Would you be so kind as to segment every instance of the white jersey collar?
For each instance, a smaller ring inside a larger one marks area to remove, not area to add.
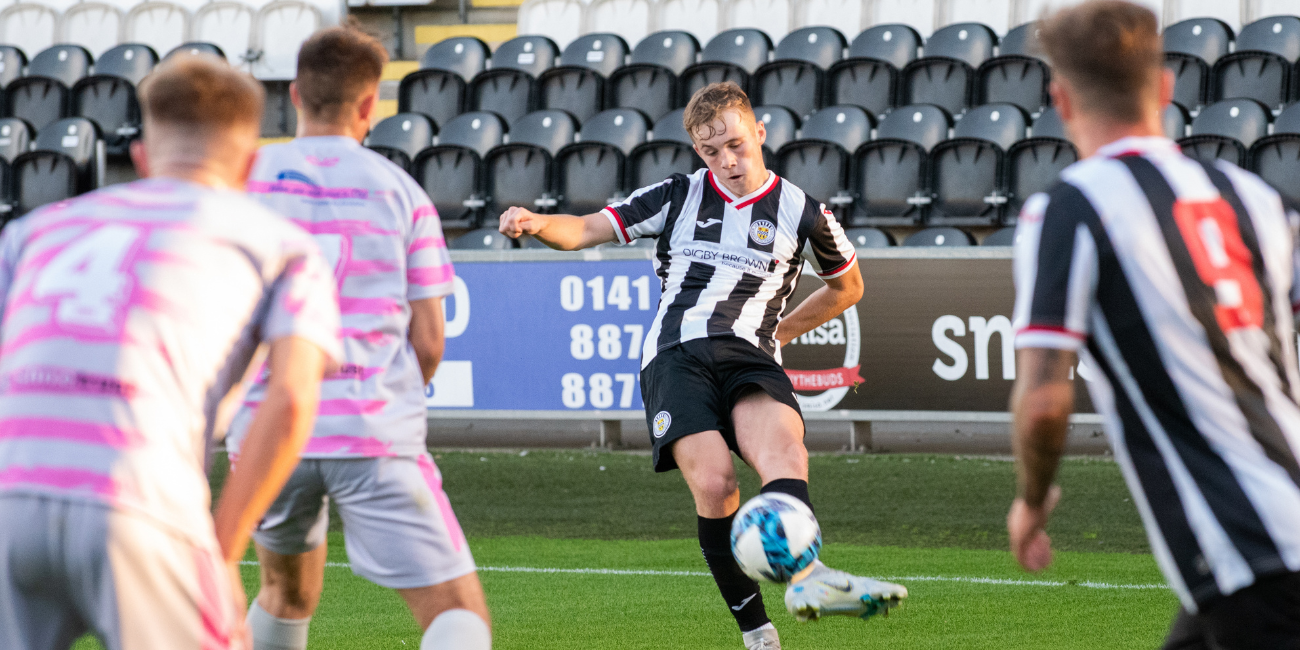
[[[737,197],[724,186],[717,181],[711,171],[706,171],[709,182],[725,202],[732,204],[737,209],[741,209],[750,205],[769,192],[775,185],[777,178],[774,172],[768,169],[768,178],[758,189],[742,197]]]
[[[1168,138],[1161,136],[1129,136],[1114,141],[1099,148],[1095,154],[1101,157],[1113,158],[1128,155],[1136,155],[1156,153],[1167,153],[1180,151],[1178,145]]]

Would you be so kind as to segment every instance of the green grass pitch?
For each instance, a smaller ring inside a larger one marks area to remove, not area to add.
[[[886,617],[863,621],[843,618],[798,625],[783,608],[783,590],[768,585],[763,596],[786,649],[946,648],[1157,648],[1177,607],[1147,549],[1145,536],[1115,464],[1104,460],[1067,459],[1058,478],[1065,494],[1049,529],[1058,552],[1054,568],[1038,576],[1021,572],[1006,551],[1005,514],[1015,487],[1010,462],[974,457],[907,455],[817,455],[811,459],[811,491],[827,543],[821,557],[833,566],[864,575],[898,577],[912,592],[906,604]],[[700,559],[690,496],[678,474],[655,475],[643,453],[535,452],[444,452],[437,455],[447,490],[473,548],[494,617],[495,646],[499,649],[692,649],[741,648],[739,635]],[[398,596],[353,575],[345,565],[327,568],[325,593],[311,628],[311,649],[419,648],[420,633]],[[330,561],[347,563],[336,516],[331,520]],[[757,476],[741,466],[742,496],[756,494]],[[250,595],[256,592],[257,568],[248,565],[243,573]],[[82,640],[77,650],[99,648],[93,640]],[[225,467],[217,466],[213,482],[219,484]]]

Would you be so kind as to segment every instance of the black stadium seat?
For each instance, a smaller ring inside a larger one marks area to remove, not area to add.
[[[1259,139],[1249,150],[1249,168],[1272,185],[1284,196],[1294,203],[1300,204],[1300,140],[1300,103],[1289,105],[1274,121],[1274,134]]]
[[[27,57],[21,49],[10,45],[0,45],[0,88],[6,87],[13,81],[22,75],[27,64]]]
[[[489,112],[470,112],[458,116],[441,126],[438,144],[421,152],[413,162],[413,176],[431,197],[444,226],[450,228],[470,227],[484,205],[483,199],[481,159],[489,150],[502,142],[508,127],[499,115]]]
[[[928,223],[986,225],[997,223],[1007,200],[1001,190],[1005,152],[1016,142],[1025,138],[1029,118],[1018,106],[1003,103],[985,105],[971,109],[956,125],[953,139],[941,143],[932,150],[930,158],[930,188],[933,196]]]
[[[856,248],[887,248],[895,245],[893,238],[890,234],[880,229],[869,227],[854,227],[845,229],[845,236],[853,243]]]
[[[180,44],[169,51],[163,56],[163,60],[169,59],[174,56],[181,54],[195,55],[198,54],[208,54],[224,58],[226,58],[226,54],[218,45],[209,42],[195,41]]]
[[[486,43],[474,37],[453,37],[439,42],[426,50],[420,61],[420,69],[405,76],[400,82],[398,92],[398,111],[423,113],[433,119],[436,124],[444,124],[467,108],[467,83],[485,68],[491,53]]]
[[[996,231],[985,237],[981,244],[983,246],[1014,246],[1016,239],[1016,228],[1013,226],[1007,226]]]
[[[568,214],[586,214],[599,211],[621,195],[624,188],[626,157],[645,140],[651,125],[644,114],[634,109],[620,108],[605,110],[583,123],[579,141],[565,147],[558,153],[555,160],[558,176],[559,211]]]
[[[498,113],[508,121],[512,121],[531,111],[538,103],[536,95],[536,78],[554,66],[555,59],[559,54],[558,48],[552,40],[543,36],[520,36],[503,43],[492,56],[490,68],[479,73],[470,83],[467,91],[469,108],[479,111],[492,111]]]
[[[900,100],[902,105],[925,103],[935,104],[955,115],[962,113],[972,102],[977,68],[992,56],[997,42],[996,34],[987,26],[977,23],[956,23],[937,30],[925,43],[925,56],[910,63],[903,70],[901,75],[902,93]]]
[[[566,110],[583,122],[602,110],[605,102],[605,78],[622,65],[629,49],[625,41],[615,34],[595,33],[581,36],[566,47],[561,58],[561,65],[543,72],[537,81],[540,108]]]
[[[1274,53],[1293,63],[1300,61],[1300,16],[1272,16],[1258,20],[1242,27],[1236,39],[1236,51],[1261,51]]]
[[[1041,59],[1020,55],[1003,55],[985,61],[977,71],[975,103],[980,104],[1004,102],[1014,104],[1034,115],[1049,104],[1048,85],[1051,76],[1047,64]]]
[[[1175,84],[1173,96],[1173,101],[1190,108],[1197,108],[1205,104],[1209,95],[1210,68],[1203,60],[1194,55],[1175,52],[1165,52],[1165,68],[1169,70],[1174,74]]]
[[[1026,199],[1035,193],[1049,190],[1059,179],[1061,171],[1078,160],[1078,150],[1064,138],[1038,136],[1036,127],[1033,137],[1015,143],[1007,150],[1005,179],[1007,203],[1004,213],[1004,223],[1012,223],[1016,221]]]
[[[853,224],[898,225],[914,225],[921,222],[926,207],[931,203],[927,175],[928,151],[947,137],[952,124],[952,117],[941,108],[933,105],[912,105],[898,108],[885,116],[878,126],[876,139],[860,146],[854,156],[852,189],[856,198],[853,215],[849,221]]]
[[[609,33],[588,33],[576,39],[565,47],[560,57],[560,66],[571,66],[588,68],[607,78],[616,70],[624,65],[630,49],[626,41],[620,35]]]
[[[776,153],[775,162],[780,175],[832,209],[849,208],[853,200],[847,184],[852,152],[869,140],[875,121],[872,115],[858,106],[830,106],[819,111],[804,123],[799,139],[782,146]]]
[[[1211,73],[1212,95],[1215,100],[1241,98],[1254,99],[1272,108],[1280,108],[1287,103],[1291,95],[1290,88],[1294,63],[1277,54],[1253,51],[1238,51],[1224,56],[1214,65]]]
[[[9,163],[13,162],[19,155],[29,150],[32,141],[35,137],[35,131],[30,124],[19,118],[0,118],[0,157]]]
[[[936,56],[957,59],[964,62],[972,68],[977,68],[994,55],[994,49],[998,42],[996,34],[989,26],[978,23],[954,23],[937,30],[925,41],[924,53],[926,57]]]
[[[746,90],[749,86],[749,77],[761,66],[767,62],[772,48],[772,42],[765,32],[755,29],[730,29],[717,34],[704,48],[700,62],[690,66],[681,73],[679,80],[679,103],[683,104],[699,89],[710,83],[732,80]]]
[[[675,173],[688,174],[704,166],[702,159],[694,152],[691,139],[683,125],[683,109],[677,109],[665,115],[655,122],[652,133],[652,139],[634,148],[628,156],[628,190],[634,190],[660,181]]]
[[[93,190],[101,185],[104,166],[104,149],[98,126],[88,119],[75,117],[56,121],[38,134],[32,150],[17,157],[13,164],[13,182],[17,204],[14,213],[21,215],[39,206],[68,198]]]
[[[608,95],[606,105],[611,108],[627,107],[640,109],[653,119],[657,119],[678,105],[678,74],[694,63],[700,47],[694,36],[686,32],[676,31],[663,31],[648,35],[634,48],[629,60],[629,64],[615,71],[609,76],[606,86]]]
[[[493,148],[482,160],[486,178],[487,214],[490,218],[497,216],[508,207],[519,206],[540,212],[552,207],[555,201],[549,196],[553,183],[553,156],[563,147],[573,142],[579,124],[570,113],[550,108],[530,113],[512,123],[508,143]]]
[[[999,44],[999,55],[1011,55],[1030,56],[1040,58],[1044,56],[1039,43],[1039,26],[1036,21],[1022,24],[1009,30],[1002,38]]]
[[[1178,140],[1182,150],[1189,156],[1202,160],[1224,159],[1239,165],[1245,165],[1247,151],[1252,144],[1266,134],[1272,116],[1267,107],[1252,99],[1227,99],[1203,108],[1191,124],[1191,136]]]
[[[149,46],[142,44],[122,44],[105,51],[95,63],[95,74],[79,80],[71,89],[71,114],[94,120],[104,135],[108,152],[117,155],[125,155],[130,140],[139,133],[141,118],[136,92],[137,85],[158,63],[159,57]]]
[[[1058,112],[1055,107],[1048,107],[1037,117],[1034,120],[1031,128],[1033,137],[1040,137],[1053,138],[1063,140],[1068,140],[1064,125]]]
[[[807,27],[790,32],[775,49],[775,60],[763,65],[755,72],[751,81],[751,98],[756,104],[786,106],[801,116],[808,116],[821,107],[824,94],[824,71],[840,60],[847,43],[842,34],[830,27]]]
[[[849,58],[868,58],[883,61],[900,70],[917,58],[918,50],[922,44],[922,39],[915,29],[905,24],[881,24],[867,29],[854,38],[849,50]]]
[[[796,139],[801,120],[790,109],[780,106],[760,106],[752,107],[757,120],[763,122],[766,130],[766,139],[763,146],[765,163],[768,168],[775,168],[775,152],[787,143]]]
[[[921,230],[914,233],[905,238],[901,245],[909,247],[927,247],[931,246],[944,247],[962,247],[974,245],[973,238],[966,232],[956,228],[948,227],[935,227]]]
[[[1164,108],[1162,119],[1165,136],[1173,140],[1179,140],[1188,135],[1187,131],[1192,121],[1188,110],[1177,102],[1172,102]]]
[[[507,250],[515,247],[515,242],[501,233],[496,228],[486,227],[467,232],[454,239],[449,243],[448,248],[455,250]]]
[[[1234,37],[1232,30],[1226,23],[1214,18],[1193,18],[1170,25],[1165,28],[1162,35],[1165,52],[1176,52],[1195,56],[1211,66],[1221,57],[1228,53]]]
[[[24,118],[33,124],[39,131],[51,123],[68,115],[70,87],[89,74],[94,59],[88,50],[78,45],[55,45],[39,53],[31,60],[25,76],[14,81],[4,90],[6,115]]]
[[[555,65],[555,61],[560,55],[560,48],[548,37],[536,35],[515,37],[501,44],[492,55],[490,69],[498,70],[505,68],[522,71],[535,78]]]
[[[428,116],[418,113],[398,113],[379,122],[372,129],[366,139],[366,146],[383,155],[409,173],[412,168],[412,162],[419,153],[432,145],[437,131],[436,126]]]

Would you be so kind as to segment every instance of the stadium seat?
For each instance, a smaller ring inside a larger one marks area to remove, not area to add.
[[[911,27],[904,24],[880,24],[867,29],[854,38],[849,50],[849,58],[869,58],[886,62],[899,70],[917,58],[918,49],[922,46],[922,37]]]
[[[878,225],[914,225],[920,222],[928,205],[932,202],[927,177],[928,150],[947,138],[953,120],[946,111],[934,105],[912,105],[898,108],[886,115],[877,128],[876,139],[861,145],[854,155],[853,174],[853,188],[856,199],[850,223]]]
[[[117,7],[100,2],[79,2],[64,10],[60,23],[60,32],[59,43],[74,43],[84,46],[99,58],[111,48],[117,45],[124,14]]]
[[[1055,107],[1048,107],[1034,120],[1031,129],[1032,137],[1042,137],[1053,138],[1061,140],[1068,140],[1063,123]]]
[[[793,6],[797,0],[730,0],[723,5],[723,21],[730,29],[747,28],[760,30],[774,40],[782,40],[792,29]]]
[[[1208,65],[1212,65],[1221,57],[1228,53],[1234,37],[1231,27],[1216,18],[1193,18],[1168,25],[1164,30],[1162,36],[1165,51],[1187,54],[1197,57]]]
[[[825,85],[828,92],[827,102],[832,105],[857,105],[875,114],[883,114],[893,108],[897,94],[898,71],[890,64],[880,60],[868,58],[851,58],[835,64],[827,73]]]
[[[1002,38],[999,44],[999,55],[1010,55],[1029,56],[1043,59],[1044,54],[1041,49],[1038,39],[1039,33],[1039,27],[1037,21],[1022,24],[1009,30]]]
[[[492,56],[490,70],[509,69],[517,70],[527,73],[534,78],[554,66],[560,54],[560,49],[556,42],[544,36],[529,35],[516,37],[501,44]]]
[[[537,103],[535,78],[552,67],[559,51],[553,40],[542,36],[520,36],[503,43],[493,55],[491,67],[475,76],[468,88],[468,101],[471,108],[478,111],[489,110],[498,113],[508,121],[512,121],[531,111]]]
[[[776,151],[775,163],[778,173],[830,208],[842,210],[850,207],[854,201],[847,182],[853,152],[870,138],[875,121],[871,114],[856,106],[830,106],[817,112],[803,124],[799,139],[786,144]]]
[[[1013,226],[1009,226],[1000,229],[986,236],[981,243],[982,246],[1014,246],[1016,239],[1016,228]]]
[[[1272,16],[1253,22],[1242,27],[1236,39],[1236,52],[1257,51],[1273,53],[1293,64],[1300,60],[1300,16]]]
[[[19,118],[8,117],[10,118],[0,118],[0,155],[7,163],[11,163],[20,155],[28,151],[35,136],[35,131],[30,124]]]
[[[677,31],[662,31],[649,35],[638,44],[631,54],[629,64],[612,72],[609,76],[606,85],[608,95],[607,106],[614,108],[628,107],[640,109],[652,119],[657,119],[678,105],[677,93],[678,89],[677,75],[695,62],[699,49],[699,43],[690,33]]]
[[[488,152],[482,161],[486,180],[487,212],[488,218],[498,215],[508,207],[519,206],[538,211],[546,211],[557,203],[550,194],[554,183],[552,158],[563,147],[573,142],[579,125],[572,115],[562,110],[549,109],[530,113],[512,123],[508,143],[499,145]]]
[[[937,105],[954,115],[960,115],[970,104],[976,71],[966,63],[955,58],[927,56],[916,60],[906,66],[901,73],[901,96],[899,101],[902,105],[927,103]]]
[[[226,58],[225,52],[219,45],[209,42],[192,41],[179,45],[168,52],[163,58],[165,60],[177,55],[182,54],[196,55],[197,54],[209,54],[221,57]]]
[[[414,159],[419,153],[433,144],[437,130],[436,126],[428,116],[418,113],[399,113],[384,119],[374,125],[365,140],[365,146],[383,155],[409,173]]]
[[[234,65],[243,67],[255,56],[252,40],[256,16],[254,8],[242,2],[219,0],[205,4],[195,12],[189,37],[201,43],[213,45],[218,51],[213,53],[225,57]],[[177,47],[185,47],[185,43]]]
[[[1024,139],[1029,121],[1028,116],[1016,105],[1003,103],[985,105],[971,109],[954,127],[954,138],[936,145],[930,154],[929,187],[933,195],[928,222],[934,224],[988,225],[998,222],[1007,200],[1001,184],[1006,151],[1017,141]]]
[[[885,231],[870,227],[854,227],[845,229],[845,235],[852,242],[856,248],[887,248],[895,245],[893,237]]]
[[[449,243],[448,248],[454,250],[506,250],[515,248],[515,242],[501,233],[494,227],[486,227],[470,231],[455,238]]]
[[[924,247],[928,246],[949,247],[961,247],[974,245],[973,238],[966,232],[956,228],[948,227],[935,227],[924,229],[911,234],[905,238],[901,245],[909,247]]]
[[[16,202],[15,214],[20,215],[42,205],[72,197],[102,186],[105,153],[98,127],[87,118],[73,117],[54,122],[36,136],[32,150],[17,156],[12,165]]]
[[[1175,102],[1172,102],[1165,107],[1162,118],[1164,131],[1167,137],[1174,140],[1178,140],[1188,135],[1187,131],[1191,123],[1191,119],[1187,109]]]
[[[994,49],[998,42],[996,34],[993,30],[984,24],[967,22],[951,24],[937,30],[926,40],[924,53],[926,57],[945,57],[962,61],[972,68],[977,68],[994,55]]]
[[[10,83],[22,75],[27,64],[27,57],[21,49],[8,45],[0,45],[0,89],[7,87]]]
[[[867,3],[856,0],[799,0],[795,5],[794,27],[802,27],[824,25],[834,25],[849,35],[855,34],[871,24]]]
[[[1174,52],[1165,52],[1165,68],[1173,72],[1175,80],[1173,101],[1190,108],[1199,108],[1205,104],[1209,95],[1210,68],[1203,60],[1193,55]]]
[[[573,41],[564,51],[561,57],[561,65],[543,72],[537,81],[540,108],[567,110],[583,122],[602,110],[605,100],[605,76],[622,66],[628,51],[627,43],[617,34],[599,33],[585,35]]]
[[[38,53],[28,65],[27,75],[12,82],[5,90],[4,96],[6,115],[27,119],[39,132],[48,125],[68,115],[70,88],[89,73],[93,59],[88,51],[77,45],[57,45]]]
[[[126,14],[122,41],[149,45],[156,52],[169,52],[178,46],[190,40],[191,28],[191,14],[183,7],[169,2],[159,1],[146,1],[132,7]],[[269,32],[277,38],[287,38],[288,34],[282,35]],[[293,78],[292,71],[287,78]]]
[[[1282,194],[1295,204],[1300,204],[1300,151],[1300,103],[1289,105],[1275,120],[1273,134],[1259,139],[1249,150],[1249,168],[1271,184]]]
[[[652,139],[634,148],[628,158],[628,189],[633,190],[658,182],[675,173],[689,174],[705,165],[693,149],[692,141],[683,124],[684,109],[677,109],[665,115],[655,122],[652,132]]]
[[[657,29],[689,32],[696,38],[705,41],[712,39],[722,28],[722,0],[662,0],[659,4]]]
[[[579,0],[527,0],[518,7],[517,14],[518,33],[523,34],[547,37],[560,47],[565,46],[580,35],[586,6]]]
[[[932,32],[936,24],[942,24],[937,15],[940,8],[939,3],[932,0],[874,0],[870,3],[871,13],[870,22],[875,25],[894,24],[904,24],[917,31],[919,35],[924,36]]]
[[[463,228],[471,226],[484,206],[481,161],[488,151],[503,141],[507,126],[498,114],[488,112],[470,112],[458,116],[441,126],[437,144],[419,153],[412,164],[413,176],[431,197],[444,226],[448,228]]]
[[[158,55],[145,44],[122,44],[108,50],[94,63],[95,74],[77,81],[71,90],[71,114],[91,119],[99,125],[109,154],[126,155],[128,142],[139,133],[141,118],[135,88],[158,62]]]
[[[468,82],[485,69],[490,53],[488,45],[481,40],[473,37],[453,37],[442,41],[430,47],[420,59],[420,69],[405,76],[400,82],[398,92],[398,111],[423,113],[433,119],[436,124],[443,124],[465,110],[467,105],[466,95]]]
[[[1264,52],[1238,51],[1224,56],[1213,66],[1211,74],[1213,89],[1211,94],[1215,100],[1241,98],[1254,99],[1272,108],[1280,109],[1290,99],[1291,93],[1290,87],[1294,62],[1288,61],[1280,55]]]
[[[1061,171],[1078,160],[1078,150],[1065,139],[1036,136],[1013,144],[1008,150],[1006,157],[1006,191],[1007,203],[1004,214],[1004,223],[1015,223],[1025,200],[1035,193],[1049,190],[1059,179]]]
[[[1025,0],[963,0],[956,2],[950,2],[942,14],[944,23],[954,23],[973,22],[984,25],[997,33],[1004,33],[1022,21],[1017,20],[1013,21],[1013,13],[1022,6],[1026,4]]]
[[[612,201],[623,195],[626,158],[636,146],[645,141],[650,124],[644,114],[634,109],[620,108],[603,111],[582,124],[580,140],[563,148],[555,157],[558,176],[559,211],[568,214],[587,214],[601,210]]]
[[[763,122],[766,130],[766,139],[763,146],[764,160],[767,168],[775,168],[775,152],[787,143],[795,139],[801,122],[798,116],[787,108],[780,106],[760,106],[753,106],[756,119]]]
[[[999,103],[1003,102],[1017,105],[1030,114],[1037,114],[1051,102],[1047,91],[1051,73],[1046,63],[1042,59],[1018,55],[1006,55],[988,59],[977,71],[975,104]]]
[[[840,60],[847,42],[837,30],[827,27],[808,27],[791,32],[775,49],[775,60],[761,66],[754,74],[751,83],[751,98],[756,104],[785,106],[801,116],[809,116],[822,106],[824,70]]]
[[[586,24],[584,30],[587,34],[579,39],[588,38],[594,34],[603,33],[616,35],[626,43],[637,43],[646,37],[651,18],[656,9],[655,3],[650,0],[593,0],[586,9]],[[607,78],[613,67],[597,70]],[[572,47],[572,43],[565,46],[566,53]],[[625,44],[623,54],[628,52]],[[618,65],[623,64],[620,58]]]
[[[57,41],[58,13],[48,6],[27,2],[17,2],[7,5],[0,13],[0,43],[15,47],[26,53],[40,52],[54,45]]]
[[[1272,116],[1267,107],[1252,99],[1228,99],[1210,105],[1204,108],[1192,122],[1191,135],[1178,141],[1185,154],[1203,160],[1223,159],[1245,167],[1247,150],[1257,140],[1267,134],[1268,126]]]
[[[702,53],[701,62],[689,67],[680,74],[679,101],[685,101],[697,90],[710,83],[725,81],[734,81],[743,88],[748,88],[750,75],[767,62],[772,46],[770,39],[764,32],[753,29],[735,29],[722,32],[709,41]]]

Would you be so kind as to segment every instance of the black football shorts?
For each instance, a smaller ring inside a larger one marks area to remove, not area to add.
[[[770,356],[746,340],[732,335],[689,340],[658,353],[641,374],[641,385],[653,449],[654,468],[658,473],[678,468],[671,451],[672,443],[686,435],[718,429],[732,451],[739,453],[731,418],[732,409],[739,399],[753,390],[761,390],[801,414],[791,381],[781,366]]]

